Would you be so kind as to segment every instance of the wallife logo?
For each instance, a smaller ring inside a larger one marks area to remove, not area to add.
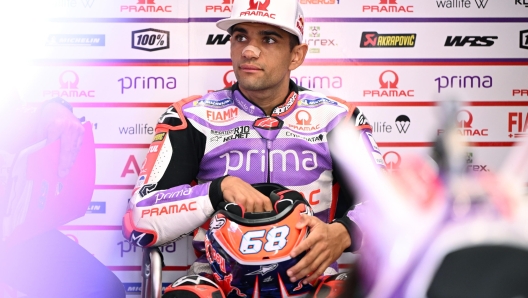
[[[524,49],[528,49],[528,30],[522,30],[524,31],[520,31],[519,44],[520,48]]]
[[[528,0],[515,0],[515,4],[518,5],[524,5],[527,9],[528,7]]]
[[[436,0],[437,6],[439,8],[471,8],[472,2],[469,0]],[[488,0],[474,0],[474,1],[476,5],[479,9],[485,9],[488,2]]]
[[[411,123],[410,118],[406,115],[399,115],[395,120],[395,125],[399,133],[407,133]]]
[[[218,34],[214,35],[215,34],[210,34],[207,39],[206,45],[224,45],[228,42],[230,41],[230,37],[232,37],[228,34],[226,35],[222,34]]]
[[[362,32],[360,44],[360,48],[387,47],[393,48],[402,47],[414,47],[416,40],[416,34],[379,34],[376,32]]]
[[[455,46],[456,47],[462,47],[468,44],[471,47],[489,47],[494,44],[494,40],[498,40],[498,36],[464,36],[466,37],[460,36],[447,36],[444,46],[449,47]]]

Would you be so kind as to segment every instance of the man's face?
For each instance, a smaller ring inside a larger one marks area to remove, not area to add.
[[[258,91],[273,88],[285,80],[289,80],[289,69],[292,57],[289,44],[290,41],[288,33],[274,26],[257,23],[242,23],[234,26],[231,39],[231,57],[233,64],[234,72],[241,89],[251,91]],[[257,59],[256,55],[248,55],[248,51],[242,52],[249,45],[256,47],[261,51]]]

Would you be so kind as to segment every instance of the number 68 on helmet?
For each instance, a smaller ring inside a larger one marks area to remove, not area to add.
[[[287,269],[293,266],[303,257],[305,252],[294,258],[290,258],[290,253],[309,233],[308,226],[298,230],[295,226],[301,220],[301,213],[313,217],[313,212],[309,204],[299,192],[285,188],[277,184],[254,184],[255,188],[270,198],[273,206],[273,211],[256,213],[246,212],[243,207],[234,203],[221,202],[211,221],[210,227],[206,234],[205,241],[206,256],[213,272],[214,281],[220,286],[227,297],[290,297],[305,294],[312,289],[312,285],[303,285],[302,280],[292,283],[286,273]]]

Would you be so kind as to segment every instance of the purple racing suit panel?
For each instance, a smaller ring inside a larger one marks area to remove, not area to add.
[[[380,152],[372,137],[370,125],[359,109],[347,102],[301,88],[290,81],[290,93],[282,104],[274,108],[271,115],[267,116],[262,109],[244,97],[236,84],[230,89],[212,92],[200,97],[184,100],[173,105],[160,117],[155,139],[148,154],[129,205],[130,220],[138,231],[147,231],[155,235],[155,242],[148,245],[160,245],[174,240],[190,232],[204,224],[212,214],[216,205],[223,199],[220,189],[221,180],[227,175],[236,176],[249,183],[278,183],[300,192],[305,196],[320,219],[327,222],[338,216],[350,221],[345,213],[355,201],[345,187],[336,193],[336,185],[342,181],[339,169],[334,163],[328,143],[336,126],[347,121],[352,121],[360,131],[363,143],[373,156],[373,162],[384,167]],[[193,181],[199,184],[191,187]]]

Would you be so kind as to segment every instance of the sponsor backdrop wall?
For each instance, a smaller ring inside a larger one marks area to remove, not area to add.
[[[301,0],[305,15],[305,42],[310,46],[305,64],[292,73],[292,79],[302,86],[357,103],[369,118],[389,169],[397,169],[405,152],[428,152],[432,141],[441,131],[436,102],[454,98],[463,101],[458,116],[460,131],[470,143],[467,162],[470,171],[495,171],[517,140],[525,134],[528,124],[528,0]],[[61,230],[97,257],[121,279],[130,295],[139,294],[141,249],[131,246],[121,235],[121,218],[154,132],[157,119],[169,104],[190,95],[200,94],[230,86],[235,80],[230,64],[228,35],[215,27],[215,21],[230,14],[230,0],[47,0],[38,4],[46,8],[46,21],[33,39],[37,55],[23,96],[26,101],[42,101],[59,95],[71,103],[76,115],[92,122],[95,136],[97,165],[96,189],[87,215],[65,226]],[[184,274],[194,259],[188,238],[164,248],[166,268],[162,282],[167,283]],[[351,255],[341,258],[342,270],[351,262]]]

